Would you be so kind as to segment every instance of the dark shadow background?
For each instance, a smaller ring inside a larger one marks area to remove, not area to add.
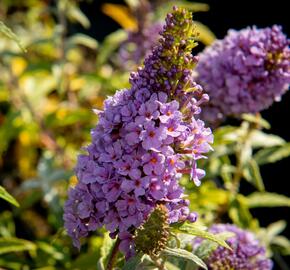
[[[243,0],[238,1],[232,0],[209,0],[205,1],[197,1],[206,3],[210,5],[210,12],[195,13],[194,19],[200,21],[209,27],[215,33],[218,38],[222,38],[226,35],[228,28],[241,29],[253,25],[260,27],[272,26],[274,24],[278,24],[283,26],[284,33],[289,34],[289,11],[286,0],[265,1],[257,0]],[[100,41],[109,33],[119,28],[119,25],[101,12],[100,8],[102,4],[106,2],[115,3],[124,3],[124,1],[110,0],[111,1],[96,0],[89,3],[82,2],[81,8],[91,21],[91,28],[87,31],[78,28],[73,30],[85,32]],[[278,135],[290,142],[290,91],[283,96],[282,101],[273,105],[267,110],[262,113],[263,117],[269,121],[272,127],[270,132]],[[262,173],[267,191],[280,193],[290,197],[289,181],[290,181],[288,168],[290,167],[290,159],[288,158],[273,164],[269,164],[262,168]],[[282,219],[290,221],[290,208],[266,208],[253,211],[253,214],[258,217],[262,226],[266,226],[270,223]],[[254,191],[248,184],[242,184],[242,192],[246,194],[250,192]],[[290,225],[284,233],[290,239]]]

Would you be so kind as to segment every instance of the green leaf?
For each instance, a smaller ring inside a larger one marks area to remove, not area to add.
[[[289,156],[290,156],[290,142],[287,143],[281,146],[277,146],[269,148],[263,149],[257,152],[254,156],[254,158],[259,165],[261,165],[269,163],[273,163]]]
[[[204,260],[205,259],[219,246],[214,242],[207,240],[203,240],[197,249],[194,251],[197,256]]]
[[[81,24],[86,29],[90,27],[90,22],[88,18],[86,16],[80,9],[80,8],[71,2],[68,2],[67,10],[65,11],[67,15],[70,20],[75,21]]]
[[[274,245],[278,246],[281,250],[281,253],[286,256],[289,255],[290,255],[290,243],[289,239],[286,238],[286,237],[279,235],[277,236],[275,236],[272,240],[271,244]]]
[[[113,248],[115,242],[114,240],[110,238],[109,233],[105,233],[103,243],[100,252],[100,258],[97,265],[97,269],[100,270],[104,270],[106,266],[108,261],[108,257],[109,257]]]
[[[239,145],[239,148],[241,148],[240,153],[240,160],[242,167],[243,168],[247,166],[252,158],[252,148],[250,140],[246,140],[245,143]]]
[[[0,32],[10,39],[17,43],[18,47],[24,52],[26,52],[27,51],[23,45],[22,44],[20,40],[15,33],[1,21],[0,22]]]
[[[186,223],[185,223],[176,229],[173,230],[176,230],[178,232],[192,235],[207,239],[217,243],[218,244],[226,248],[230,249],[230,248],[226,242],[221,238],[216,235],[206,231],[203,229],[194,224]]]
[[[97,60],[97,66],[99,67],[104,64],[109,57],[112,53],[121,43],[123,41],[127,38],[127,34],[124,30],[120,29],[112,33],[107,36],[102,44],[103,45],[99,48]]]
[[[182,0],[175,0],[174,3],[177,6],[181,6],[189,10],[194,13],[195,12],[207,12],[209,9],[209,5],[205,3],[201,3],[195,2],[192,3],[188,1]],[[172,8],[172,3],[169,2],[171,1],[164,1],[164,3],[158,6],[156,11],[154,12],[155,20],[164,19],[167,13],[171,12]]]
[[[96,266],[97,264],[97,269],[100,269],[98,263],[98,256],[96,253],[92,252],[87,252],[82,254],[81,254],[73,261],[71,266],[70,269],[85,270],[96,270]],[[106,268],[101,268],[104,269]]]
[[[161,253],[163,257],[174,257],[178,259],[184,260],[188,260],[192,262],[198,266],[204,269],[207,269],[207,267],[205,263],[198,257],[194,254],[186,250],[182,249],[174,249],[166,247]]]
[[[35,251],[36,249],[36,245],[33,243],[27,240],[16,238],[8,238],[4,237],[6,238],[0,238],[0,254],[3,254],[11,252],[30,251]]]
[[[218,247],[218,244],[215,242],[206,239],[202,241],[198,247],[194,252],[198,257],[204,260],[205,259]],[[228,232],[224,232],[226,233],[221,233],[217,235],[220,238],[225,240],[233,236],[235,234]]]
[[[279,234],[284,230],[286,226],[286,222],[284,220],[280,220],[280,221],[275,222],[267,226],[267,228],[260,228],[257,235],[262,244],[269,249],[271,246],[271,250],[268,250],[269,254],[272,254],[273,251],[275,251],[277,245],[278,249],[284,249],[278,246],[278,243],[274,248],[273,245],[275,245],[274,240],[278,235],[278,239],[279,239]]]
[[[13,261],[10,260],[12,259],[6,258],[1,258],[0,256],[0,266],[3,268],[1,269],[18,270],[26,269],[23,267],[28,267],[28,266],[24,264],[26,263],[18,259],[17,262],[13,257]]]
[[[278,235],[279,234],[286,228],[287,224],[284,220],[280,220],[280,221],[275,222],[269,225],[266,230],[268,237],[270,237],[270,238]]]
[[[262,177],[261,176],[259,167],[257,163],[254,159],[251,159],[248,164],[243,170],[243,174],[246,180],[252,184],[254,186],[260,191],[264,191],[265,189]]]
[[[0,186],[0,198],[1,198],[12,204],[17,207],[19,207],[19,204],[14,197],[11,196],[4,188],[5,187]]]
[[[222,164],[221,168],[220,169],[220,175],[225,183],[231,183],[232,181],[233,174],[235,173],[236,169],[234,166],[226,164]]]
[[[96,50],[98,47],[98,42],[93,38],[89,36],[84,34],[78,33],[69,38],[68,43],[70,45],[76,44],[77,45],[82,45],[87,47],[93,50]]]
[[[15,225],[12,212],[10,211],[3,211],[0,215],[0,236],[5,237],[13,237],[15,234]]]
[[[232,154],[235,152],[235,145],[238,139],[237,133],[239,129],[239,128],[231,126],[222,126],[224,127],[220,127],[215,130],[214,131],[214,137],[215,139],[213,144],[214,152],[210,154],[215,157],[217,157]]]
[[[166,261],[165,264],[165,269],[172,270],[180,270],[180,268],[176,266],[172,263],[168,261]]]
[[[225,139],[227,134],[229,134],[237,132],[238,128],[238,127],[231,126],[227,125],[228,126],[223,126],[219,127],[216,129],[214,131],[215,142],[214,143],[216,142],[216,138],[220,144],[220,141]],[[227,142],[232,142],[232,140],[227,140]]]
[[[285,140],[280,137],[276,135],[270,134],[265,133],[259,130],[254,130],[252,131],[251,132],[250,139],[252,147],[257,148],[264,147],[262,148],[269,147],[278,146],[282,145],[286,143]]]
[[[142,259],[143,255],[142,254],[138,254],[138,255],[133,257],[127,261],[123,267],[122,266],[122,270],[133,270],[137,269],[138,265],[142,262]]]
[[[178,6],[181,6],[185,8],[190,10],[190,11],[194,13],[195,12],[205,12],[209,11],[209,5],[205,3],[200,3],[196,2],[190,3],[189,1],[179,0],[178,0],[174,3]],[[170,8],[169,12],[172,8],[172,3],[169,3]]]
[[[290,199],[286,196],[275,193],[263,192],[255,192],[246,197],[246,202],[249,208],[266,207],[290,207]]]
[[[243,119],[251,123],[253,123],[266,129],[270,129],[271,126],[270,125],[267,121],[260,116],[255,115],[251,114],[242,114],[242,119]]]
[[[196,25],[196,30],[198,34],[197,40],[202,42],[203,44],[208,45],[212,44],[216,37],[212,31],[205,25],[199,22],[195,21],[194,20],[195,27]]]
[[[230,205],[229,212],[229,217],[232,219],[233,223],[234,223],[243,228],[251,228],[253,229],[257,226],[256,221],[252,216],[249,210],[249,208],[247,202],[247,198],[240,194],[238,194],[235,199],[234,199]]]
[[[38,241],[40,242],[37,242],[37,247],[44,252],[51,258],[55,259],[56,260],[63,260],[64,258],[64,254],[58,251],[54,246],[42,241]]]

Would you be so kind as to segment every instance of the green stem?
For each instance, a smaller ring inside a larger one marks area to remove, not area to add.
[[[250,142],[251,144],[250,139],[251,135],[254,130],[261,129],[261,127],[258,123],[260,122],[260,118],[261,118],[260,114],[256,114],[257,122],[257,123],[245,122],[243,123],[249,125],[247,126],[246,127],[245,132],[241,138],[240,139],[235,152],[236,160],[236,169],[234,175],[225,183],[225,187],[230,193],[229,204],[223,205],[220,208],[217,214],[216,220],[214,221],[219,222],[221,222],[223,215],[227,213],[232,202],[235,201],[239,190],[241,180],[242,180],[243,176],[243,172],[244,166],[242,158],[243,150],[243,148],[247,147],[251,147]]]
[[[160,263],[159,257],[156,256],[152,254],[151,256],[150,254],[150,257],[155,264],[158,269],[161,270],[166,270],[165,265],[164,267],[165,261],[161,261]]]
[[[230,189],[232,197],[232,198],[236,198],[235,197],[238,192],[240,184],[240,182],[243,176],[243,170],[244,166],[242,158],[243,148],[249,148],[250,146],[250,141],[249,141],[252,131],[256,128],[250,124],[252,123],[249,123],[249,126],[247,126],[245,133],[240,143],[236,152],[236,158],[237,162],[235,174],[234,174],[232,182]]]
[[[115,243],[113,248],[107,265],[106,270],[113,270],[114,266],[115,265],[118,253],[119,246],[121,241],[120,240],[119,238],[118,238]]]
[[[243,171],[243,168],[241,160],[241,151],[237,151],[236,155],[237,163],[236,169],[232,182],[230,190],[233,197],[237,194],[240,184],[241,179],[243,174],[242,169]]]

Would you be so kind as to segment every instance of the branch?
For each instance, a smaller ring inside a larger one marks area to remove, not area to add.
[[[115,243],[113,248],[107,265],[106,270],[113,270],[113,268],[115,264],[117,258],[119,246],[121,241],[120,240],[119,238],[118,238]]]

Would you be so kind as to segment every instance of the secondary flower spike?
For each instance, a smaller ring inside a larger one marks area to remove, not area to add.
[[[222,40],[218,40],[200,54],[199,62],[196,69],[198,74],[197,80],[204,88],[211,98],[209,103],[204,107],[202,115],[203,119],[213,123],[218,120],[222,120],[228,116],[238,116],[243,113],[255,113],[267,108],[275,101],[279,101],[284,93],[288,90],[290,81],[290,56],[289,41],[283,33],[280,26],[275,25],[270,28],[258,29],[255,27],[249,27],[240,31],[230,30],[227,36]]]
[[[213,137],[210,129],[205,127],[203,122],[194,118],[200,111],[200,104],[208,99],[207,95],[201,95],[201,88],[192,79],[192,71],[197,59],[191,55],[192,48],[196,45],[194,41],[194,28],[190,12],[183,9],[174,8],[173,12],[167,15],[166,22],[158,45],[146,59],[143,68],[139,68],[136,73],[132,73],[130,78],[131,88],[119,91],[113,96],[104,101],[104,111],[98,113],[99,121],[96,127],[91,131],[92,143],[86,148],[87,154],[79,156],[76,171],[79,183],[69,191],[69,197],[66,203],[64,216],[65,226],[69,234],[73,239],[76,246],[80,245],[79,239],[88,235],[89,231],[93,231],[104,225],[111,233],[112,237],[118,236],[121,240],[120,249],[128,258],[135,253],[133,238],[135,229],[145,222],[157,205],[162,205],[168,209],[168,223],[188,220],[194,222],[197,214],[189,212],[189,201],[184,198],[183,189],[178,182],[183,173],[189,173],[196,184],[200,184],[200,179],[204,174],[203,170],[197,167],[196,161],[201,158],[205,158],[204,154],[210,150]]]
[[[245,270],[271,270],[273,265],[272,261],[267,258],[265,249],[259,242],[256,238],[254,234],[246,230],[242,230],[234,225],[226,224],[214,224],[209,230],[210,232],[215,234],[227,232],[233,233],[234,235],[226,240],[232,250],[230,250],[220,246],[210,254],[208,258],[205,261],[207,265],[209,270],[222,270],[226,269]],[[194,241],[193,247],[193,251],[197,250],[203,240],[199,238]]]
[[[140,28],[135,32],[132,31],[128,32],[128,37],[121,45],[118,54],[120,64],[122,68],[126,70],[131,67],[131,68],[135,68],[136,66],[140,65],[142,61],[151,51],[154,46],[158,41],[159,33],[162,28],[162,23],[156,22],[151,25],[140,26]]]
[[[152,1],[143,0],[135,2],[138,4],[134,8],[133,14],[135,14],[137,29],[133,30],[127,31],[127,38],[121,45],[118,52],[118,58],[121,68],[126,71],[135,70],[152,51],[154,47],[158,42],[159,34],[162,29],[162,24],[158,21],[154,21],[153,13],[162,1]]]

